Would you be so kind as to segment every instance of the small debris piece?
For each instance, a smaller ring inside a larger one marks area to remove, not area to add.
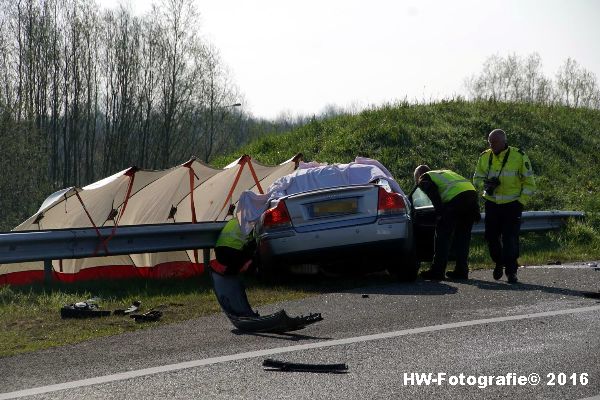
[[[263,366],[265,370],[272,371],[295,372],[306,372],[329,373],[348,373],[348,366],[345,364],[316,364],[298,363],[294,363],[270,359],[265,359],[263,362]]]
[[[152,310],[142,314],[131,314],[130,317],[131,318],[135,319],[136,322],[147,322],[158,321],[162,316],[162,312],[157,310]]]
[[[65,319],[70,318],[82,318],[99,317],[108,316],[112,313],[107,310],[100,310],[97,304],[90,302],[79,302],[67,305],[61,307],[60,312],[61,318]]]
[[[141,306],[141,301],[137,300],[132,303],[132,305],[127,309],[117,309],[113,311],[113,315],[127,315],[139,311],[139,310]]]
[[[559,260],[551,260],[547,262],[547,265],[560,265],[563,263]]]
[[[589,262],[591,263],[587,263],[586,265],[591,268],[597,268],[597,263],[593,262]]]
[[[600,292],[585,292],[584,291],[583,296],[587,298],[600,299]]]
[[[362,298],[369,298],[369,295],[367,294],[362,294]]]

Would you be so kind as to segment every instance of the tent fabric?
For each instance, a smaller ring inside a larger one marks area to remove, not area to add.
[[[339,164],[300,163],[295,171],[276,180],[268,188],[267,192],[263,194],[257,194],[251,191],[241,192],[237,214],[243,232],[248,234],[267,207],[269,201],[288,195],[323,188],[365,184],[382,178],[386,179],[394,192],[404,194],[402,190],[389,171],[380,163],[376,160],[362,157],[357,157],[353,163]]]
[[[92,227],[114,227],[113,232],[118,232],[118,226],[131,225],[185,222],[216,221],[224,220],[229,204],[236,204],[243,190],[259,193],[279,178],[294,171],[302,155],[298,155],[275,167],[263,165],[245,155],[236,160],[223,169],[216,169],[193,159],[181,165],[162,171],[141,170],[134,167],[122,171],[82,188],[68,188],[55,192],[47,198],[37,212],[18,226],[12,231],[28,231]],[[190,250],[170,252],[97,257],[67,260],[53,260],[53,273],[56,280],[69,282],[92,278],[149,277],[189,277],[203,272],[201,251]],[[0,265],[0,283],[21,284],[42,280],[44,273],[43,262],[26,262]],[[99,241],[99,254],[110,248],[110,237]]]

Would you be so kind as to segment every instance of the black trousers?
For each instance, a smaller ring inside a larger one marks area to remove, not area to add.
[[[474,222],[480,218],[477,194],[474,190],[461,193],[444,205],[443,209],[439,213],[435,231],[434,246],[434,255],[431,270],[443,275],[446,269],[448,260],[448,255],[452,238],[453,237],[456,254],[456,263],[455,272],[468,274],[468,259],[470,244],[472,227]]]
[[[504,204],[497,204],[490,201],[485,201],[485,238],[487,242],[491,258],[497,266],[503,265],[507,274],[516,273],[518,268],[519,246],[519,236],[523,206],[517,201]]]

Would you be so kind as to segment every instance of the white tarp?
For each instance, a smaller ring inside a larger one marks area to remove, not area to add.
[[[354,162],[343,164],[335,164],[301,163],[295,171],[274,181],[265,194],[258,194],[248,191],[241,193],[238,208],[236,213],[243,231],[247,234],[251,231],[259,217],[266,209],[269,201],[288,195],[323,188],[366,184],[381,179],[386,179],[394,192],[405,194],[386,168],[376,160],[362,157],[357,157]]]

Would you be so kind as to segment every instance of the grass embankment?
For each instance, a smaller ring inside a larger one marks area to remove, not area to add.
[[[597,159],[600,152],[600,111],[556,106],[551,107],[531,104],[451,101],[427,105],[402,104],[366,111],[354,116],[340,116],[324,121],[314,121],[289,133],[262,138],[239,150],[264,163],[277,164],[299,151],[305,155],[305,159],[331,163],[352,161],[357,156],[374,158],[383,163],[406,191],[413,187],[412,174],[415,167],[424,163],[434,168],[449,168],[467,177],[471,177],[480,153],[487,148],[487,135],[493,128],[502,128],[507,132],[510,145],[523,149],[530,158],[535,172],[538,191],[525,210],[581,210],[587,213],[586,221],[572,221],[560,232],[524,235],[521,262],[525,264],[543,263],[548,260],[573,261],[600,258],[600,176]],[[472,266],[483,267],[490,263],[482,241],[476,239],[472,250]]]
[[[384,107],[354,116],[340,116],[324,121],[314,121],[289,133],[262,138],[241,149],[238,154],[246,153],[265,164],[278,164],[297,152],[303,152],[305,159],[331,163],[352,161],[357,155],[374,158],[385,164],[403,188],[408,191],[412,184],[412,172],[417,164],[426,163],[435,168],[450,168],[468,177],[472,175],[478,156],[486,147],[486,136],[494,127],[507,130],[510,144],[524,149],[531,159],[537,178],[538,192],[526,209],[533,210],[583,210],[588,214],[585,222],[574,221],[558,232],[527,234],[523,236],[521,263],[528,265],[551,261],[600,260],[600,179],[596,159],[600,151],[600,111],[521,104],[453,101],[429,105],[404,105]],[[185,281],[152,281],[92,282],[51,287],[0,287],[0,357],[168,323],[176,322],[220,311],[206,278]],[[131,318],[112,316],[98,320],[60,320],[59,309],[62,305],[91,298],[100,296],[103,309],[127,308],[133,300],[142,300],[143,309],[157,308],[164,311],[164,318],[158,323],[136,324]],[[248,287],[249,300],[254,307],[273,302],[304,297],[315,291],[337,290],[365,284],[362,280],[316,282],[308,279],[272,288],[250,280]],[[481,237],[474,237],[471,255],[471,266],[476,268],[489,266],[489,258]],[[226,165],[232,156],[219,160],[217,164]]]

